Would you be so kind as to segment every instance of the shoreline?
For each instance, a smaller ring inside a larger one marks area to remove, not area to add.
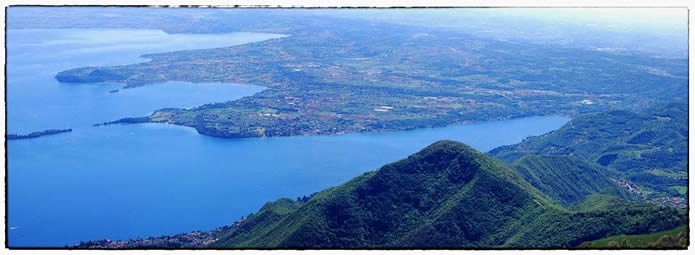
[[[310,133],[294,135],[260,136],[221,136],[203,132],[195,126],[174,123],[170,121],[152,121],[151,116],[139,117],[129,117],[107,122],[93,124],[94,127],[123,124],[124,125],[144,124],[146,123],[163,124],[191,128],[195,130],[197,134],[213,138],[232,139],[248,139],[269,138],[292,137],[326,136],[336,136],[362,134],[379,133],[393,133],[398,132],[421,131],[425,130],[452,127],[462,125],[468,125],[481,124],[486,122],[507,121],[511,121],[521,119],[539,117],[558,117],[567,118],[567,121],[571,121],[575,116],[564,114],[549,114],[545,115],[512,116],[501,118],[472,121],[459,121],[444,125],[437,126],[397,129],[378,129],[363,131],[340,131],[325,133],[318,133],[314,134]]]

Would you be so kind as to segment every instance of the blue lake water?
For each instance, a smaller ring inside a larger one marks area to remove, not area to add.
[[[8,35],[8,72],[7,95],[8,133],[26,133],[52,128],[72,128],[74,132],[25,140],[8,141],[8,234],[10,246],[62,246],[95,239],[124,239],[211,229],[228,224],[259,209],[264,203],[282,197],[302,196],[342,183],[360,174],[409,155],[438,140],[447,139],[465,142],[484,152],[500,145],[517,143],[529,135],[538,135],[560,127],[569,119],[557,116],[545,116],[409,131],[329,136],[279,137],[256,139],[223,139],[199,135],[193,128],[161,124],[117,125],[94,127],[90,125],[123,117],[142,116],[162,107],[191,107],[206,103],[228,101],[260,91],[264,87],[235,84],[193,84],[182,82],[171,82],[108,93],[113,89],[120,89],[121,84],[61,84],[52,77],[59,71],[79,66],[123,64],[141,62],[140,54],[175,50],[229,46],[275,38],[282,35],[247,33],[211,35],[167,35],[155,30],[9,30]]]

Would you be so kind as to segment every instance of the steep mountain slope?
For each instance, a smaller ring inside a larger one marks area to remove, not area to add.
[[[533,186],[556,201],[566,206],[578,202],[595,193],[603,192],[603,193],[616,195],[620,197],[627,198],[629,194],[612,181],[606,171],[600,166],[586,162],[570,156],[525,156],[512,165],[522,177]]]
[[[489,154],[510,163],[526,155],[568,155],[599,164],[617,172],[617,176],[623,177],[652,192],[652,198],[664,196],[683,197],[674,187],[687,186],[687,138],[688,134],[687,117],[687,104],[683,102],[675,102],[670,104],[655,106],[638,113],[620,110],[578,116],[558,130],[539,136],[528,138],[518,144],[499,147],[489,152]]]
[[[309,202],[272,229],[249,240],[235,239],[227,240],[223,245],[260,246],[363,247],[375,247],[388,245],[402,239],[410,239],[410,244],[417,244],[422,235],[432,231],[422,227],[432,225],[440,227],[437,223],[453,219],[453,210],[464,210],[470,217],[458,219],[461,228],[455,231],[457,235],[451,242],[467,243],[482,242],[487,239],[495,239],[489,229],[512,224],[524,215],[541,213],[543,206],[552,207],[553,203],[525,182],[509,168],[462,144],[450,142],[439,142],[416,154],[398,162],[384,166],[379,171],[365,174],[343,185],[317,194]]]
[[[551,211],[536,219],[525,226],[525,228],[504,244],[509,247],[575,247],[586,241],[622,234],[630,235],[656,232],[674,228],[680,223],[686,225],[687,219],[686,215],[676,213],[676,209],[665,207],[660,207],[649,204],[641,204],[610,210],[598,210],[594,211],[565,213],[558,211]]]
[[[367,173],[337,187],[320,192],[297,208],[297,204],[282,200],[268,205],[237,228],[215,242],[209,247],[462,247],[572,247],[589,240],[594,240],[612,235],[661,231],[681,225],[686,221],[675,209],[648,205],[634,206],[588,212],[572,212],[560,206],[527,182],[510,167],[461,143],[440,141],[405,159],[382,167],[377,171]]]

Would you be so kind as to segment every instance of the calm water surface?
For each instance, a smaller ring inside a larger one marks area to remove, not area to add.
[[[506,144],[516,143],[527,136],[541,134],[562,126],[569,119],[556,116],[535,117],[411,131],[332,136],[282,137],[255,139],[222,139],[199,135],[191,128],[162,124],[118,125],[95,127],[91,124],[132,116],[142,116],[162,107],[190,107],[206,103],[232,100],[261,91],[263,87],[237,84],[196,84],[172,82],[108,93],[123,86],[118,84],[62,84],[52,79],[56,72],[70,68],[93,65],[111,65],[141,62],[140,54],[181,49],[193,49],[197,46],[219,47],[276,38],[281,35],[246,33],[215,35],[167,35],[155,30],[8,30],[8,133],[25,133],[51,128],[74,128],[73,132],[34,139],[8,141],[8,233],[10,246],[62,246],[93,239],[124,239],[211,229],[228,224],[259,209],[264,203],[282,197],[302,196],[342,183],[360,174],[404,157],[438,140],[447,139],[465,142],[482,151]],[[108,39],[114,37],[130,38],[114,42]]]

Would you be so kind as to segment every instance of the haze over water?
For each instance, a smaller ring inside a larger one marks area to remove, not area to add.
[[[229,101],[261,91],[264,87],[238,84],[197,84],[173,82],[123,90],[121,84],[61,84],[53,78],[57,72],[76,67],[124,64],[142,62],[141,54],[177,50],[228,46],[280,37],[272,34],[242,33],[211,35],[178,34],[168,35],[156,30],[75,30],[57,29],[11,30],[7,31],[8,63],[7,67],[8,133],[24,134],[45,129],[72,128],[74,132],[25,140],[8,141],[8,233],[10,246],[62,246],[95,239],[126,239],[211,229],[228,224],[259,209],[264,203],[283,197],[295,198],[337,185],[365,172],[407,156],[438,140],[445,139],[465,142],[484,152],[500,145],[517,143],[529,135],[539,135],[562,126],[569,118],[555,116],[537,117],[402,132],[252,139],[223,139],[199,135],[193,128],[161,124],[117,125],[94,127],[90,125],[126,117],[143,116],[163,107],[192,107],[208,103]],[[108,38],[130,38],[115,42]]]

